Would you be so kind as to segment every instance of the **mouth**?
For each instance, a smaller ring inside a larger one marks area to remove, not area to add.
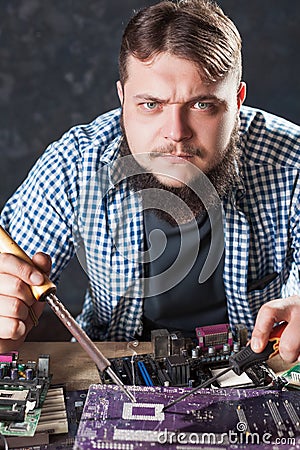
[[[188,153],[177,153],[179,154],[171,153],[154,152],[149,156],[152,158],[165,158],[168,162],[176,164],[181,164],[189,161],[189,162],[196,156]]]

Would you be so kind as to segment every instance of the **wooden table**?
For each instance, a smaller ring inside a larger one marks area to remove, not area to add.
[[[25,342],[22,346],[19,353],[19,358],[25,362],[29,360],[37,360],[39,355],[45,354],[50,355],[50,371],[53,375],[52,384],[59,384],[64,383],[67,390],[72,390],[87,389],[93,383],[99,383],[99,377],[97,369],[94,363],[78,343],[68,342]],[[152,346],[151,342],[142,342],[133,341],[137,343],[135,347],[133,343],[115,342],[100,342],[95,344],[107,358],[130,356],[135,352],[138,354],[152,353]]]

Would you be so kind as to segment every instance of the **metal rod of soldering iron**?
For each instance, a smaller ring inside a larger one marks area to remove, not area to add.
[[[106,372],[110,376],[114,383],[118,385],[132,402],[136,401],[135,397],[132,394],[125,386],[123,383],[113,371],[110,366],[110,363],[97,347],[90,339],[69,312],[59,300],[54,293],[51,293],[46,296],[45,300],[57,316],[76,339],[81,346],[95,363],[98,368],[101,372]]]
[[[111,378],[122,390],[133,403],[137,400],[113,371],[110,366],[109,360],[105,357],[72,316],[70,313],[60,301],[55,294],[56,292],[56,286],[44,273],[45,284],[38,286],[30,286],[33,294],[37,301],[46,301],[50,307],[57,316],[95,363],[98,368],[101,372],[106,372]],[[9,253],[17,256],[32,265],[33,263],[26,253],[22,250],[4,229],[0,225],[0,253]]]

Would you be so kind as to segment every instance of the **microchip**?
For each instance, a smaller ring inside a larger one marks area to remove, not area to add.
[[[13,422],[9,424],[8,429],[11,432],[26,432],[28,429],[28,424],[24,422]]]

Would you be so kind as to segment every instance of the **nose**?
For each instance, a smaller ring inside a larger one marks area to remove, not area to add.
[[[193,133],[188,120],[188,114],[181,106],[176,104],[171,104],[173,105],[168,105],[166,113],[164,120],[163,128],[163,132],[164,138],[170,140],[174,142],[179,142],[183,141],[188,140],[192,137]]]

